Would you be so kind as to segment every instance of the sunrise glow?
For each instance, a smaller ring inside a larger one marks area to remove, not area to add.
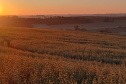
[[[0,15],[2,15],[2,6],[0,4]]]
[[[126,6],[126,1],[124,0],[108,0],[110,1],[106,0],[54,0],[56,1],[52,0],[10,0],[12,1],[8,0],[2,0],[2,1],[0,0],[1,3],[4,9],[4,11],[0,5],[0,14],[13,15],[35,15],[40,14],[38,15],[45,14],[97,14],[114,13],[126,13],[126,9],[125,4]],[[3,14],[2,12],[3,10]]]

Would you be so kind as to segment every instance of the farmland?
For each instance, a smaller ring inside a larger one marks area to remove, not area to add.
[[[3,84],[125,84],[126,80],[126,36],[124,35],[120,35],[101,33],[91,33],[83,31],[75,30],[62,30],[40,29],[31,28],[13,27],[2,27],[1,25],[0,30],[0,83]]]

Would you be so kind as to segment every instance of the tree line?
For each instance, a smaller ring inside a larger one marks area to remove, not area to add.
[[[43,18],[26,18],[15,16],[0,16],[0,23],[1,25],[10,26],[14,26],[19,27],[17,26],[22,27],[32,27],[34,23],[35,24],[40,24],[53,25],[68,24],[82,24],[91,23],[97,21],[110,22],[114,22],[116,20],[126,20],[126,17],[113,17],[97,16],[86,16],[70,17],[58,16],[54,16],[46,17],[46,16]]]

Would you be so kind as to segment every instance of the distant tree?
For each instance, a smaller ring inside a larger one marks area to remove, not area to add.
[[[76,30],[80,30],[79,26],[77,25],[75,25],[74,28]]]
[[[114,19],[113,19],[109,17],[105,17],[104,20],[104,22],[114,22]]]

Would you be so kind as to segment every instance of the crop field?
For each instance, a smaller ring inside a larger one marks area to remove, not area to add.
[[[60,30],[42,29],[14,27],[0,27],[0,84],[125,84],[126,82],[126,36],[124,35],[119,35],[100,33],[92,33],[76,30]]]

